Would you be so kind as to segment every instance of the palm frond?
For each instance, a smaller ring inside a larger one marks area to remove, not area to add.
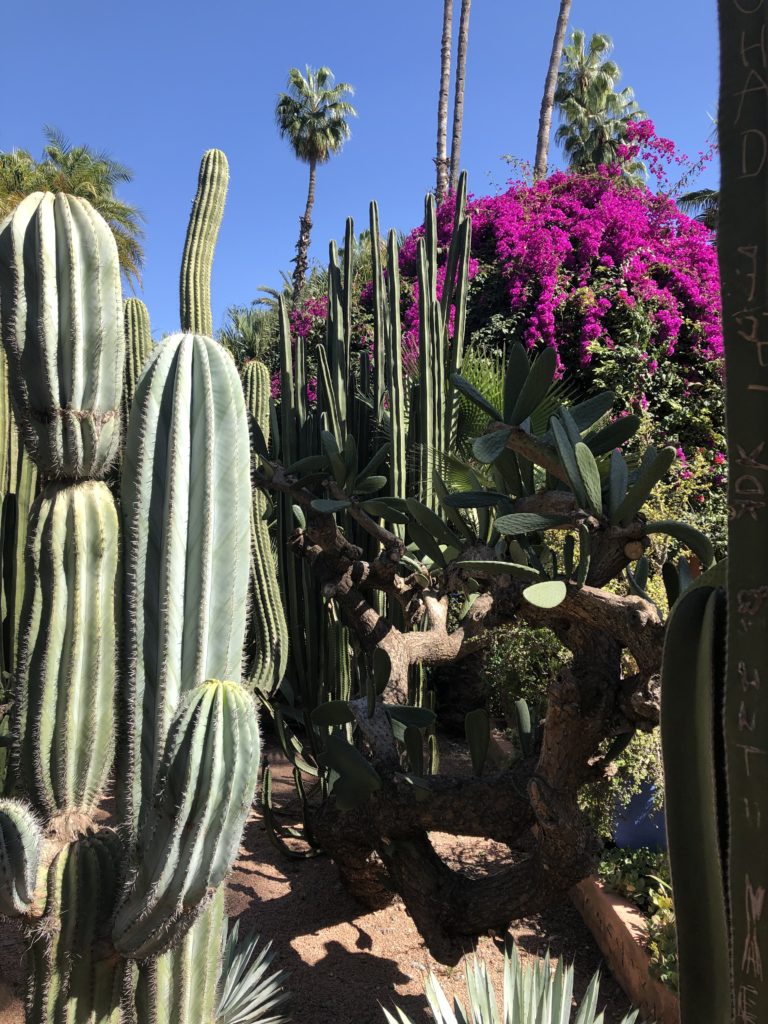
[[[282,971],[267,973],[274,958],[270,942],[258,952],[259,935],[252,935],[239,943],[239,921],[235,921],[229,928],[222,960],[220,975],[220,993],[214,1024],[286,1024],[288,1017],[274,1012],[288,1000],[289,995],[282,987],[288,973]]]

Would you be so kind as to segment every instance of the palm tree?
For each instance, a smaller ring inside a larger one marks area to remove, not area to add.
[[[300,231],[296,247],[295,268],[293,276],[294,298],[298,298],[306,276],[312,223],[311,216],[314,203],[317,165],[328,161],[333,154],[339,151],[351,133],[347,119],[357,113],[353,106],[344,99],[345,94],[354,95],[354,89],[347,83],[333,84],[334,76],[328,67],[315,70],[306,65],[304,76],[296,67],[289,71],[287,92],[279,94],[276,106],[276,121],[281,137],[287,138],[298,160],[309,164],[309,185],[305,211],[300,220]]]
[[[561,0],[560,6],[541,105],[538,130],[536,154],[534,165],[534,180],[538,180],[546,175],[552,116],[558,75],[572,0]]]
[[[447,136],[448,102],[450,82],[452,30],[453,0],[444,0],[443,9],[443,21],[441,45],[441,66],[437,124],[437,153],[435,162],[437,171],[436,192],[436,199],[439,204],[444,199],[448,189],[449,163],[447,156]]]
[[[555,136],[556,141],[561,144],[572,169],[584,172],[594,171],[599,165],[615,163],[619,160],[618,149],[625,136],[628,123],[646,116],[635,101],[632,89],[628,87],[617,93],[615,88],[621,74],[617,64],[606,56],[613,46],[608,36],[594,34],[587,45],[584,32],[577,30],[572,33],[571,43],[564,48],[562,66],[558,76],[555,99],[562,120]],[[630,181],[639,181],[644,168],[638,160],[623,165],[623,174]]]
[[[463,121],[464,96],[469,30],[469,24],[471,0],[462,0],[460,16],[455,86],[453,127],[450,168],[450,175],[451,191],[457,191],[460,169],[460,156]]]
[[[115,193],[119,185],[129,183],[133,176],[128,168],[114,160],[104,151],[96,152],[86,145],[72,146],[57,129],[46,126],[43,131],[47,141],[41,161],[35,161],[27,151],[19,150],[0,154],[0,218],[10,213],[25,196],[37,191],[65,192],[88,200],[107,222],[116,240],[120,265],[126,280],[133,287],[134,282],[140,284],[144,257],[141,241],[143,234],[140,224],[144,217],[138,209],[118,199]]]
[[[680,196],[677,200],[678,207],[684,212],[713,231],[717,229],[719,210],[719,190],[708,188],[695,189]]]

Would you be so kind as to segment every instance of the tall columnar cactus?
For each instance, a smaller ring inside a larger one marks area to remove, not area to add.
[[[108,225],[85,200],[61,194],[35,193],[24,199],[4,225],[0,238],[0,263],[5,271],[0,278],[3,341],[8,362],[12,395],[24,441],[44,477],[78,479],[103,477],[119,450],[119,407],[123,384],[124,347],[119,265],[112,260],[116,244]]]
[[[116,588],[119,542],[117,509],[106,483],[94,481],[48,483],[31,508],[27,554],[27,582],[24,600],[16,683],[18,696],[16,742],[22,786],[40,812],[50,816],[68,813],[91,815],[102,795],[112,763],[115,727],[114,696],[116,689]]]
[[[259,761],[259,737],[253,696],[240,682],[247,609],[251,511],[249,438],[242,389],[231,357],[210,337],[176,334],[158,346],[138,384],[124,451],[122,493],[123,538],[115,503],[103,479],[119,447],[125,337],[116,248],[106,224],[83,200],[41,194],[26,201],[0,228],[0,290],[3,336],[18,419],[46,483],[31,512],[16,681],[13,750],[17,799],[0,801],[0,911],[20,917],[29,938],[28,1024],[57,1024],[65,1020],[113,1024],[128,1018],[138,1024],[212,1022],[223,938],[223,879],[233,863],[254,790]],[[115,778],[119,827],[99,827],[94,819],[114,760],[115,696],[120,700],[122,725]],[[191,307],[201,311],[208,303],[193,272],[185,285]],[[118,643],[120,611],[124,612],[123,642]]]
[[[681,596],[673,612],[666,645],[662,698],[662,726],[667,782],[670,849],[678,926],[682,1023],[691,1024],[705,1018],[715,1024],[768,1020],[768,843],[764,840],[768,813],[768,500],[768,370],[766,320],[768,313],[768,111],[766,107],[768,8],[765,3],[719,0],[721,79],[718,125],[721,160],[721,181],[718,234],[726,365],[726,417],[729,463],[729,531],[726,600],[716,578]]]
[[[124,317],[126,348],[125,373],[122,405],[123,429],[127,424],[130,410],[139,377],[151,353],[153,346],[149,313],[145,304],[139,298],[131,297],[124,302]]]
[[[185,331],[212,336],[213,326],[211,310],[210,285],[215,246],[223,215],[229,177],[228,160],[223,152],[213,149],[204,154],[199,173],[197,193],[194,200],[183,253],[180,283],[181,328]]]
[[[289,643],[287,626],[278,582],[276,562],[267,521],[268,501],[260,488],[253,488],[251,546],[252,565],[251,569],[249,635],[247,674],[253,686],[270,696],[282,680],[287,664]],[[243,383],[246,405],[252,424],[260,434],[260,443],[269,444],[271,383],[268,368],[258,360],[250,360],[243,372]]]

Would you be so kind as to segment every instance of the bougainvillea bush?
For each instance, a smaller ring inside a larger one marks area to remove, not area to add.
[[[549,345],[557,351],[563,377],[585,394],[595,387],[609,387],[617,393],[619,410],[645,415],[645,439],[678,447],[679,463],[675,471],[688,480],[696,465],[696,515],[720,517],[723,505],[716,496],[724,487],[722,351],[718,270],[712,232],[680,211],[670,197],[622,182],[618,167],[612,165],[591,176],[559,172],[533,185],[516,182],[499,195],[469,198],[473,234],[467,341],[474,350],[491,354],[518,338],[531,349]],[[417,242],[424,228],[418,227],[405,238],[400,252],[404,362],[415,374],[418,334]],[[323,335],[324,304],[314,297],[292,315],[292,324],[310,341]],[[370,287],[362,288],[356,326],[361,346],[370,338]],[[446,253],[453,224],[453,200],[449,198],[438,211],[439,242]]]

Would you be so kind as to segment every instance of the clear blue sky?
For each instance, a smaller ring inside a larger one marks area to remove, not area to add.
[[[369,199],[379,200],[383,228],[409,229],[420,220],[424,193],[432,186],[442,0],[206,0],[134,0],[121,4],[108,0],[45,0],[35,5],[10,5],[4,13],[0,55],[4,86],[0,98],[0,151],[21,147],[40,154],[44,122],[57,126],[71,141],[105,149],[132,168],[136,179],[120,193],[146,215],[146,265],[143,296],[149,307],[155,336],[178,328],[178,268],[201,152],[215,146],[227,152],[231,171],[230,192],[213,272],[214,322],[219,325],[228,304],[248,304],[261,284],[278,285],[280,269],[290,269],[307,183],[306,167],[298,164],[274,127],[274,104],[290,66],[329,64],[338,78],[354,84],[359,115],[344,151],[319,170],[311,256],[323,261],[329,238],[342,236],[345,216],[353,215],[358,231],[367,225]],[[672,137],[691,156],[704,147],[717,101],[716,0],[647,0],[639,5],[616,0],[574,0],[570,26],[606,33],[614,39],[614,56],[660,134]],[[474,0],[472,7],[462,157],[473,193],[495,191],[512,175],[501,154],[533,159],[540,99],[558,7],[557,0]],[[715,184],[718,170],[712,166],[701,184]]]

